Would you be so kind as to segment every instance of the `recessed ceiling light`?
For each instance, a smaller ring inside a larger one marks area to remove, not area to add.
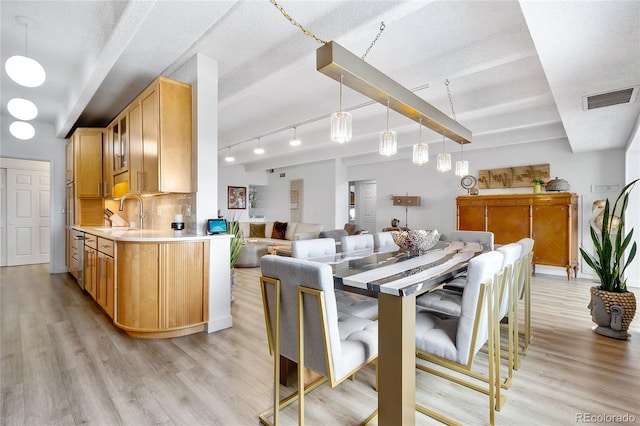
[[[21,121],[16,121],[11,124],[9,129],[11,134],[15,137],[22,140],[28,140],[33,138],[35,134],[35,130],[33,126],[29,123]]]
[[[38,115],[38,110],[35,104],[27,99],[21,98],[14,98],[8,101],[7,107],[10,114],[16,118],[20,120],[26,121],[34,119]]]

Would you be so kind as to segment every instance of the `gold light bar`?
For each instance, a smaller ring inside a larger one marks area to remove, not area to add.
[[[422,124],[441,135],[446,131],[446,137],[460,144],[471,143],[472,132],[451,118],[358,57],[333,41],[331,41],[317,49],[317,70],[339,82],[342,76],[344,85],[386,106],[388,101],[391,109],[419,123],[422,119]]]

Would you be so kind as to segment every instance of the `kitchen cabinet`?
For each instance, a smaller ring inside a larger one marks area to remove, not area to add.
[[[202,331],[208,318],[209,241],[163,242],[128,242],[119,241],[117,256],[117,315],[116,325],[135,337],[157,338],[162,337],[175,337]]]
[[[67,185],[74,181],[74,156],[75,152],[74,149],[73,138],[71,138],[67,141],[66,148],[66,166],[65,179]]]
[[[97,263],[96,280],[97,285],[95,298],[98,303],[113,320],[114,316],[114,310],[115,306],[114,301],[115,286],[114,265],[114,241],[102,237],[98,237]]]
[[[85,290],[95,299],[97,294],[97,237],[90,234],[85,234],[84,247],[84,262],[83,273]]]
[[[103,186],[103,198],[109,198],[113,197],[113,169],[112,146],[109,142],[112,138],[112,128],[107,128],[104,132],[104,138],[102,154]]]
[[[103,182],[102,154],[103,150],[103,129],[97,128],[78,128],[73,134],[71,139],[74,149],[74,164],[73,166],[76,197],[81,198],[102,198],[104,189]]]
[[[566,267],[567,277],[571,278],[571,270],[577,277],[578,265],[578,198],[576,194],[568,193],[542,193],[540,194],[519,194],[476,196],[457,196],[457,229],[462,230],[485,231],[493,232],[496,245],[511,243],[526,237],[533,238],[535,242],[533,264]]]

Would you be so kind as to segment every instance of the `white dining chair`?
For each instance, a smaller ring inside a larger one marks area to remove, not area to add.
[[[498,295],[504,282],[504,272],[501,270],[504,256],[501,252],[493,251],[479,255],[469,261],[465,290],[462,295],[462,308],[459,316],[443,315],[418,306],[416,310],[416,368],[489,395],[489,423],[493,425],[495,421],[495,409],[500,410],[504,401],[500,386],[500,370],[496,355],[500,348],[495,339],[499,333],[496,317],[498,313]],[[486,374],[481,374],[472,369],[475,356],[487,344],[489,355]],[[459,424],[453,420],[417,402],[417,410],[444,423],[451,424]],[[456,392],[457,404],[464,410],[463,395]],[[458,374],[448,373],[445,369],[452,370]],[[433,368],[428,364],[436,364],[439,368]],[[471,379],[466,379],[459,374],[467,376]]]
[[[391,232],[378,232],[373,234],[374,242],[374,250],[377,252],[385,252],[396,251],[400,249],[398,245],[394,242],[393,236]]]
[[[260,280],[269,349],[273,357],[273,409],[260,415],[261,424],[279,424],[280,410],[298,399],[298,424],[304,425],[304,394],[327,381],[332,388],[353,375],[361,368],[378,357],[378,326],[376,322],[338,312],[334,292],[333,272],[329,265],[303,259],[266,255],[261,260],[261,276]],[[280,356],[298,363],[298,390],[293,395],[280,400]],[[309,384],[305,384],[305,368],[310,369],[322,377]],[[366,421],[372,420],[377,414],[377,409]]]
[[[372,234],[361,234],[359,235],[350,235],[341,237],[341,245],[343,253],[352,253],[357,251],[361,251],[374,250],[374,238]]]
[[[378,302],[377,298],[340,289],[336,289],[335,294],[339,313],[340,312],[368,319],[376,319],[378,316]],[[336,245],[333,238],[317,238],[319,239],[300,240],[292,242],[292,257],[322,261],[335,257],[336,253]]]

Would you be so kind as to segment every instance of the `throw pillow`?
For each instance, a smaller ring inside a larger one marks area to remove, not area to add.
[[[356,227],[356,226],[357,225],[348,223],[344,225],[344,229],[348,234],[349,235],[354,235]]]
[[[278,239],[285,239],[285,235],[287,227],[287,223],[285,221],[284,223],[275,221],[273,225],[273,228],[271,238]]]
[[[265,236],[265,224],[263,223],[250,223],[250,233],[249,237],[264,238]]]

